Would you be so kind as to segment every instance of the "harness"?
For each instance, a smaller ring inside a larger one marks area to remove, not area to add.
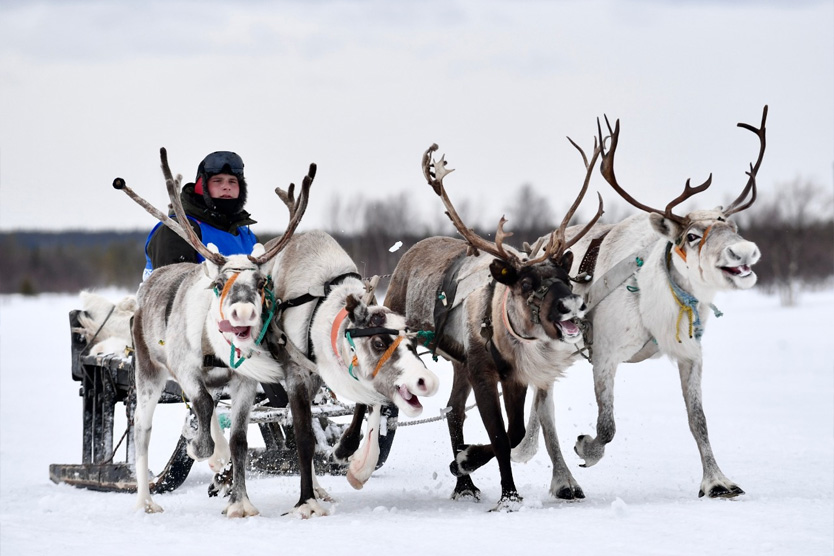
[[[700,341],[704,330],[697,307],[698,299],[693,296],[684,290],[673,280],[670,268],[673,245],[670,241],[666,247],[664,268],[672,295],[680,308],[676,322],[676,339],[680,344],[680,326],[683,316],[687,315],[689,323],[688,330],[688,336]],[[717,318],[724,314],[714,305],[710,303],[710,307]],[[712,227],[708,227],[699,245],[699,253],[702,247],[708,231]],[[677,253],[680,247],[674,247]]]
[[[502,357],[493,340],[494,330],[491,318],[491,303],[485,303],[486,311],[481,326],[480,333],[492,358],[499,376],[502,380],[506,379],[513,367]],[[494,292],[496,282],[494,279],[490,283],[486,297],[491,300]]]
[[[302,295],[288,300],[279,301],[277,308],[278,313],[282,315],[287,308],[298,307],[311,302],[316,302],[315,306],[307,327],[308,358],[314,362],[315,358],[312,343],[311,328],[321,302],[324,299],[329,295],[333,287],[340,284],[347,278],[352,277],[362,280],[362,276],[355,272],[346,272],[335,277],[326,282],[323,287],[324,295],[319,296],[308,293]]]
[[[274,317],[276,311],[275,300],[271,287],[271,277],[267,276],[267,281],[261,292],[261,299],[262,309],[262,326],[254,345],[261,345],[269,325]],[[229,332],[231,328],[224,330],[228,323],[223,312],[223,303],[232,286],[244,269],[231,269],[235,271],[224,285],[222,291],[214,290],[215,294],[219,299],[219,309],[221,319],[218,323],[218,329],[222,332]],[[248,358],[252,357],[253,351],[244,357],[234,343],[224,336],[222,337],[230,344],[229,367],[236,370]],[[204,366],[219,366],[211,363],[219,361],[212,353],[211,355],[204,355]],[[237,354],[238,360],[234,361]]]
[[[455,302],[458,286],[458,275],[467,257],[466,251],[463,251],[455,258],[444,274],[443,280],[437,292],[435,299],[435,305],[433,315],[433,320],[435,324],[434,339],[429,345],[432,356],[435,361],[437,360],[437,351],[440,341],[444,334],[449,315],[455,306]]]
[[[340,356],[337,343],[340,329],[343,322],[349,313],[344,307],[337,315],[333,323],[331,330],[331,345],[334,353],[338,361],[344,366],[348,366],[348,371],[351,377],[358,381],[359,379],[353,372],[354,367],[359,367],[358,357],[356,354],[356,348],[353,338],[366,337],[382,334],[387,334],[397,337],[379,359],[371,377],[375,378],[386,362],[390,359],[394,352],[405,337],[399,330],[381,327],[359,328],[347,328],[344,333],[353,355],[350,365],[346,365]]]

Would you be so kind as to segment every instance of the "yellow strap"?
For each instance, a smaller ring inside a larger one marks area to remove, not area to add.
[[[686,305],[679,300],[670,284],[670,290],[675,300],[680,308],[676,323],[676,340],[679,344],[681,341],[679,331],[680,323],[685,312],[688,316],[689,324],[689,338],[693,337],[694,316],[692,308]]]

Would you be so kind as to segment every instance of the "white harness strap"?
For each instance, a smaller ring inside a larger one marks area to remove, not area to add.
[[[586,318],[590,319],[590,313],[598,304],[635,274],[644,263],[645,259],[649,252],[652,244],[640,248],[608,270],[602,277],[594,282],[584,297],[588,308]],[[658,347],[654,340],[650,338],[642,348],[627,361],[631,363],[638,362],[649,358],[658,352]],[[586,342],[592,343],[589,329],[585,336]]]
[[[588,314],[603,300],[632,276],[633,276],[644,262],[647,255],[650,251],[651,244],[640,248],[608,270],[604,275],[593,283],[585,296]]]

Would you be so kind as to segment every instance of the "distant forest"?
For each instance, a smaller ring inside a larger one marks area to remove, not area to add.
[[[19,231],[0,233],[0,294],[16,293],[30,295],[49,292],[69,292],[113,286],[133,290],[139,286],[144,265],[144,247],[147,231],[123,232],[89,232],[77,231],[55,232]],[[784,304],[792,304],[797,292],[802,289],[830,285],[834,276],[834,219],[830,194],[818,186],[798,180],[781,188],[776,196],[758,200],[753,208],[738,215],[740,231],[745,238],[757,243],[764,255],[755,268],[759,278],[759,288],[780,294]],[[333,226],[346,232],[331,234],[353,258],[360,272],[366,276],[390,274],[404,252],[420,239],[434,235],[455,235],[449,221],[438,220],[432,225],[414,223],[405,214],[407,204],[399,196],[381,201],[368,202],[361,206],[344,207],[335,202],[331,209]],[[508,241],[516,248],[549,232],[559,223],[552,215],[546,198],[537,196],[531,187],[523,186],[516,198],[517,210],[524,210],[525,226],[507,226],[515,235]],[[258,231],[259,239],[265,241],[278,234]],[[492,237],[494,229],[477,231],[484,237]],[[344,212],[349,213],[349,225],[340,225]],[[403,242],[399,249],[390,251],[397,242]],[[466,221],[465,204],[460,211]],[[357,220],[356,214],[365,215]]]

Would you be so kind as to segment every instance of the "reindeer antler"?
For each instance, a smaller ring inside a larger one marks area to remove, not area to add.
[[[273,244],[269,250],[261,256],[256,258],[250,257],[253,262],[260,265],[272,258],[284,248],[293,234],[306,210],[308,202],[309,192],[317,170],[317,164],[311,163],[307,174],[303,179],[301,189],[297,201],[294,196],[295,184],[291,183],[287,192],[277,187],[276,186],[275,192],[288,208],[290,215],[290,220],[284,233],[278,241]]]
[[[517,267],[521,266],[521,262],[515,254],[506,251],[503,247],[503,241],[513,234],[504,231],[503,226],[507,222],[503,215],[498,224],[495,242],[488,241],[478,235],[464,224],[447,195],[442,181],[445,176],[455,170],[447,168],[444,154],[438,161],[432,160],[432,153],[438,149],[438,144],[432,144],[425,152],[422,158],[422,165],[423,173],[429,185],[433,188],[435,193],[440,197],[446,209],[446,213],[458,231],[469,244],[468,254],[478,256],[480,249]]]
[[[609,150],[606,154],[603,144],[602,151],[601,173],[606,180],[622,198],[637,208],[646,212],[652,212],[660,214],[673,221],[685,226],[685,218],[672,213],[672,208],[678,205],[690,197],[707,189],[711,185],[712,175],[711,173],[706,181],[697,187],[690,187],[690,179],[686,180],[684,191],[667,205],[664,211],[653,208],[638,202],[619,185],[616,179],[614,171],[614,156],[618,142],[619,130],[619,120],[616,120],[615,127],[612,131],[608,118],[604,116],[609,133],[610,141]],[[600,123],[598,118],[598,133],[600,142],[604,144]]]
[[[189,222],[182,204],[180,196],[180,187],[182,176],[178,175],[176,179],[174,179],[168,163],[167,155],[167,151],[164,147],[160,149],[161,168],[166,181],[166,188],[177,218],[177,222],[166,217],[165,224],[188,242],[192,247],[206,259],[211,261],[218,266],[222,266],[227,262],[227,258],[217,252],[211,251],[197,236]],[[185,237],[173,227],[177,227],[185,231]]]
[[[724,213],[727,216],[737,213],[748,208],[753,204],[757,197],[756,184],[756,176],[762,162],[766,146],[766,130],[765,126],[768,109],[768,105],[764,105],[761,124],[759,128],[755,128],[751,125],[743,123],[738,123],[737,126],[748,130],[756,134],[760,142],[760,148],[758,158],[755,164],[750,164],[750,170],[746,173],[749,177],[747,184],[738,198],[731,203]],[[751,193],[751,198],[746,203],[742,205],[744,199]]]
[[[127,186],[123,178],[116,178],[113,183],[113,187],[123,191],[138,204],[172,230],[202,255],[216,264],[223,265],[227,259],[218,253],[209,250],[199,239],[190,224],[183,225],[179,223],[187,221],[178,192],[182,177],[178,175],[175,179],[168,166],[166,149],[162,148],[160,152],[163,173],[165,177],[167,190],[179,222],[171,218],[165,213],[157,209]]]
[[[594,140],[594,148],[590,162],[581,147],[568,136],[568,141],[578,150],[581,155],[586,168],[586,173],[582,188],[564,218],[560,226],[555,230],[551,234],[543,254],[537,258],[526,261],[524,265],[533,265],[550,258],[556,261],[560,260],[565,251],[585,235],[603,214],[603,202],[601,196],[598,192],[599,204],[597,213],[587,225],[578,234],[567,241],[565,235],[566,229],[584,197],[588,187],[596,161],[601,152],[601,141]],[[537,252],[531,250],[531,254]],[[537,248],[541,246],[538,242]]]

